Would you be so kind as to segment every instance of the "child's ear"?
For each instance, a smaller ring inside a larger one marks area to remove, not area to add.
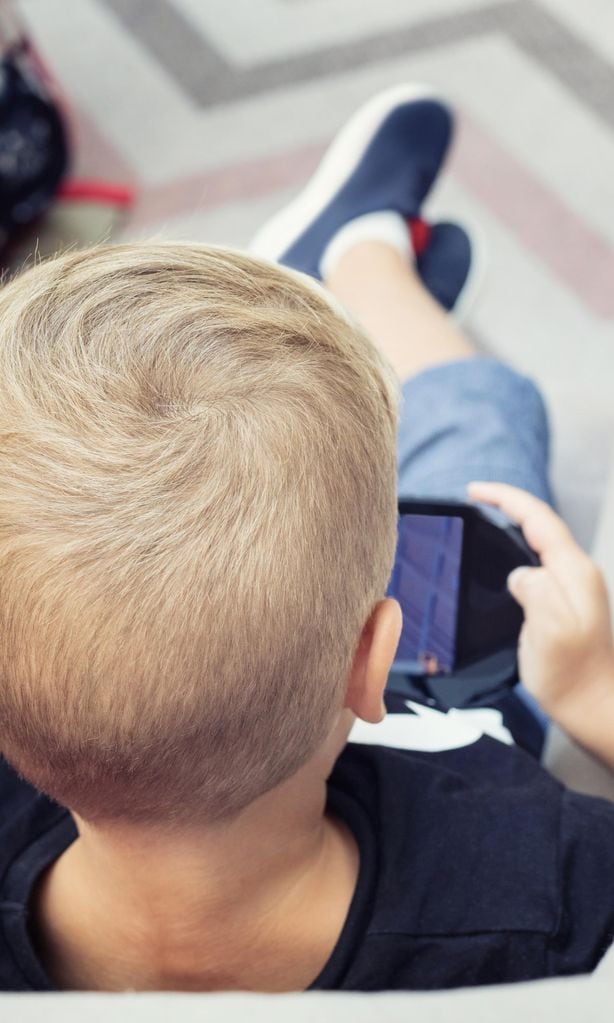
[[[389,673],[398,647],[402,626],[402,614],[400,606],[397,601],[391,598],[386,598],[378,603],[364,626],[348,678],[345,704],[357,717],[369,723],[376,723],[382,720],[386,713],[383,698],[384,691]]]

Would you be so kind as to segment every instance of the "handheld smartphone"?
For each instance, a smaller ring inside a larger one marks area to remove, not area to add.
[[[507,590],[507,577],[515,567],[540,564],[537,555],[528,547],[519,528],[496,509],[456,502],[399,501],[398,544],[388,594],[399,600],[403,613],[404,624],[393,670],[397,688],[400,679],[427,692],[440,707],[463,706],[479,701],[481,695],[517,682],[517,645],[523,618],[521,609]]]

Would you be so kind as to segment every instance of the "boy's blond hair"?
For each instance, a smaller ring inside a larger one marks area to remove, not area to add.
[[[335,719],[360,633],[375,603],[384,594],[394,551],[396,394],[388,370],[372,346],[317,290],[286,271],[231,250],[180,244],[113,245],[63,256],[26,272],[0,291],[0,750],[35,785],[91,822],[210,823],[231,816],[296,771],[322,743]]]

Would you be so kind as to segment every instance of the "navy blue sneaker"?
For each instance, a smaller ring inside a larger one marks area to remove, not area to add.
[[[398,212],[407,220],[418,217],[423,202],[441,169],[451,140],[453,124],[451,110],[427,86],[402,85],[377,95],[355,114],[336,137],[304,191],[260,229],[250,247],[257,254],[319,279],[321,257],[331,239],[348,222],[366,214],[385,210]]]
[[[456,318],[462,318],[471,302],[476,284],[472,242],[467,231],[457,223],[441,222],[427,228],[424,243],[419,247],[414,244],[416,255],[416,269],[426,288],[446,311],[453,312]],[[411,229],[412,239],[415,233]]]

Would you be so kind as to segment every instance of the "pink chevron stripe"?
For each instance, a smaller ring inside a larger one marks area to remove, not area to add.
[[[449,172],[515,235],[520,243],[539,258],[550,271],[599,318],[614,318],[614,249],[605,238],[593,230],[488,132],[468,115],[463,115]],[[185,214],[201,212],[235,201],[249,200],[291,187],[299,187],[313,172],[327,145],[316,143],[262,158],[231,165],[153,187],[145,187],[137,199],[127,224],[127,230],[146,228]],[[108,166],[128,172],[129,168],[96,131],[79,120],[81,136],[88,138],[91,162],[93,144],[101,166]]]
[[[609,319],[614,317],[614,249],[605,237],[597,233],[534,176],[475,121],[463,114],[450,170],[460,182],[511,231],[526,248],[539,257],[555,276],[581,299],[596,316]]]
[[[141,227],[184,214],[201,212],[241,199],[247,200],[270,194],[282,189],[300,185],[314,170],[326,148],[326,144],[313,144],[265,158],[248,161],[199,174],[163,185],[147,188],[138,199],[128,226]]]

